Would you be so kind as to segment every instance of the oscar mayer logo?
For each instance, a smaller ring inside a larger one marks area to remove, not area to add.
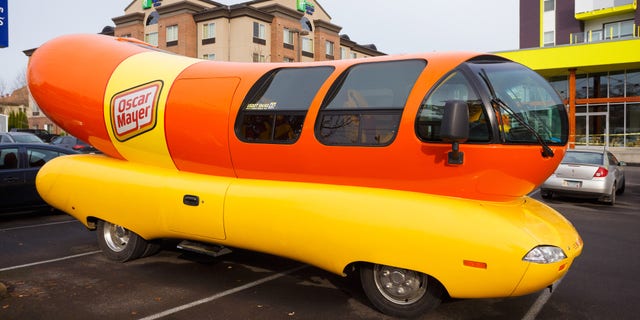
[[[110,108],[111,118],[111,122],[114,134],[118,140],[122,142],[151,130],[155,127],[157,118],[157,107],[160,93],[163,84],[161,80],[157,80],[143,85],[126,90],[117,94],[112,98]]]

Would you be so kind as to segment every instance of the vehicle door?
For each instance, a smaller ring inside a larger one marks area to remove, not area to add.
[[[2,146],[0,149],[0,207],[4,209],[20,206],[24,201],[24,197],[23,193],[26,183],[23,165],[18,146]]]
[[[38,193],[35,184],[36,176],[40,168],[47,162],[52,159],[62,155],[60,152],[35,146],[26,146],[24,152],[24,164],[23,169],[25,182],[23,187],[24,203],[28,205],[43,205],[44,202]]]

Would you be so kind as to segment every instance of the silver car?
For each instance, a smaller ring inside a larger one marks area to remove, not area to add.
[[[609,204],[614,206],[616,200],[616,196],[625,192],[625,178],[624,169],[625,163],[617,160],[615,156],[610,152],[605,150],[596,151],[590,150],[568,150],[561,163],[556,170],[540,187],[541,196],[546,199],[550,199],[554,194],[585,198],[596,198]]]

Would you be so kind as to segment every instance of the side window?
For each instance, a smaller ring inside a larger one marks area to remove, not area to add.
[[[19,154],[17,148],[8,148],[4,149],[0,149],[0,170],[6,170],[15,169],[19,168]]]
[[[420,107],[418,116],[416,120],[416,131],[419,138],[424,141],[435,142],[441,142],[440,129],[445,105],[447,101],[456,100],[461,100],[467,103],[469,110],[469,142],[486,142],[490,140],[490,125],[482,102],[466,77],[459,71],[454,71],[446,76],[440,84],[425,97]]]
[[[418,77],[427,64],[425,60],[404,60],[398,61],[364,63],[353,66],[338,78],[323,102],[316,124],[316,137],[322,143],[328,145],[335,145],[382,146],[389,145],[395,138],[406,101]]]
[[[265,75],[252,87],[243,103],[235,123],[235,131],[237,136],[241,141],[259,143],[275,143],[292,144],[299,138],[306,115],[312,101],[321,86],[333,71],[334,67],[311,67],[309,68],[286,68],[273,70]]]
[[[27,151],[28,167],[32,168],[33,167],[40,167],[50,160],[57,157],[61,155],[59,152],[50,150],[40,149],[28,149]]]

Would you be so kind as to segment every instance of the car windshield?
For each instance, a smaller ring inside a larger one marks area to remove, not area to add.
[[[601,165],[603,162],[603,154],[599,153],[587,152],[573,152],[569,151],[565,156],[562,161],[563,164],[569,163],[574,164],[582,164]]]
[[[20,135],[13,135],[14,140],[19,143],[43,143],[43,141],[41,139],[34,135],[28,134],[22,134]]]
[[[519,64],[513,62],[487,63],[477,62],[479,63],[470,63],[470,67],[486,84],[494,96],[492,102],[505,142],[518,143],[537,143],[537,138],[528,127],[534,130],[546,144],[565,144],[568,138],[568,125],[566,109],[559,96],[544,78],[533,71]]]

